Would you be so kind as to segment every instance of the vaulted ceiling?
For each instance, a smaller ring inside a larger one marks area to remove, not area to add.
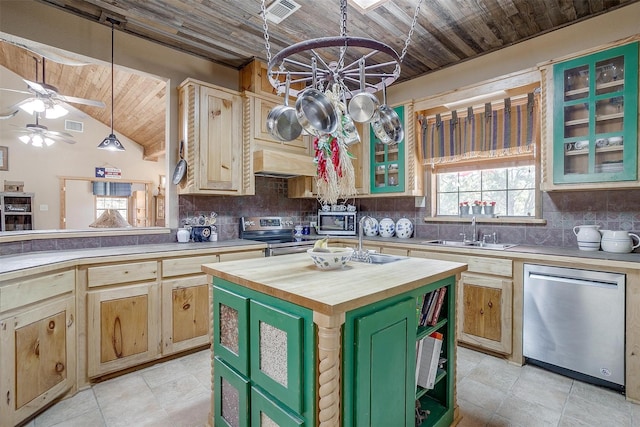
[[[411,42],[402,63],[402,70],[397,81],[405,81],[497,50],[583,20],[636,2],[640,0],[424,0],[421,4]],[[37,0],[41,2],[87,19],[109,25],[105,18],[118,20],[117,31],[122,31],[238,69],[257,58],[267,62],[261,0]],[[164,153],[164,135],[166,87],[163,82],[117,69],[115,77],[116,104],[114,121],[118,131],[145,147],[145,157],[152,159]],[[341,13],[339,0],[293,0],[302,7],[280,23],[268,22],[270,50],[274,54],[291,45],[310,39],[341,35]],[[365,12],[348,1],[346,33],[351,37],[369,38],[383,42],[400,54],[403,50],[416,8],[417,0],[385,0],[380,6]],[[102,100],[110,107],[109,67],[95,65],[72,67],[47,61],[46,81],[66,95]],[[5,43],[0,43],[0,64],[29,80],[34,80],[33,53]],[[110,110],[79,106],[81,110],[109,126]],[[270,7],[275,0],[265,0],[265,7]],[[276,0],[290,4],[291,0]]]

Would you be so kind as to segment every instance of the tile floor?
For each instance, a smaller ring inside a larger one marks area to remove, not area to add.
[[[497,358],[460,347],[458,351],[458,402],[463,418],[458,427],[529,427],[555,426],[570,427],[590,426],[613,427],[640,426],[640,406],[627,402],[621,394],[577,381],[531,366],[517,367]],[[210,387],[210,352],[204,350],[100,383],[56,404],[27,424],[27,427],[71,426],[86,427],[146,426],[161,427],[205,427],[209,409]]]

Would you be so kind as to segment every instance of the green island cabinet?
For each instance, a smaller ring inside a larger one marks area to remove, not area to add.
[[[638,42],[633,42],[553,65],[553,184],[603,183],[638,180],[637,148],[638,114]]]
[[[393,193],[403,193],[405,190],[405,145],[404,140],[396,144],[383,144],[375,134],[372,126],[369,125],[371,146],[370,155],[370,191],[372,194]],[[394,111],[398,114],[401,123],[405,124],[404,115],[404,106],[400,106],[394,107]]]
[[[457,418],[455,399],[455,283],[466,264],[409,257],[394,264],[378,265],[353,262],[343,271],[327,272],[316,270],[305,253],[238,262],[206,264],[202,270],[213,276],[213,421],[216,426],[324,426],[410,427],[416,425],[416,407],[430,414],[418,426],[450,426]],[[434,387],[428,390],[417,386],[416,368],[418,343],[436,330],[444,336]],[[438,321],[432,326],[418,326],[424,295],[444,287],[446,291]]]

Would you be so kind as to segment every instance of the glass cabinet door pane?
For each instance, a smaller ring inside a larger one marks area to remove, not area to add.
[[[585,136],[589,134],[589,107],[587,103],[581,103],[579,104],[574,104],[564,107],[564,124],[565,122],[564,134],[565,138]]]
[[[596,102],[596,134],[615,132],[621,132],[624,128],[624,123],[623,119],[624,115],[624,101],[622,96],[618,97],[603,99]]]
[[[624,90],[624,56],[618,56],[616,57],[597,62],[595,67],[596,83],[596,95],[601,95],[613,92]]]
[[[589,69],[588,64],[580,67],[565,70],[564,75],[564,86],[565,102],[585,98],[589,96]]]

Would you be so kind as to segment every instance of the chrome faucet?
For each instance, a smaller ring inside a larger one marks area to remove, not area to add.
[[[476,242],[477,240],[477,235],[478,237],[477,230],[476,218],[474,215],[471,220],[472,232],[472,242]]]
[[[364,259],[368,257],[368,254],[364,252],[362,248],[363,234],[363,228],[365,221],[369,221],[373,218],[367,215],[363,215],[359,221],[358,228],[358,247],[357,251],[355,255],[357,259]]]

